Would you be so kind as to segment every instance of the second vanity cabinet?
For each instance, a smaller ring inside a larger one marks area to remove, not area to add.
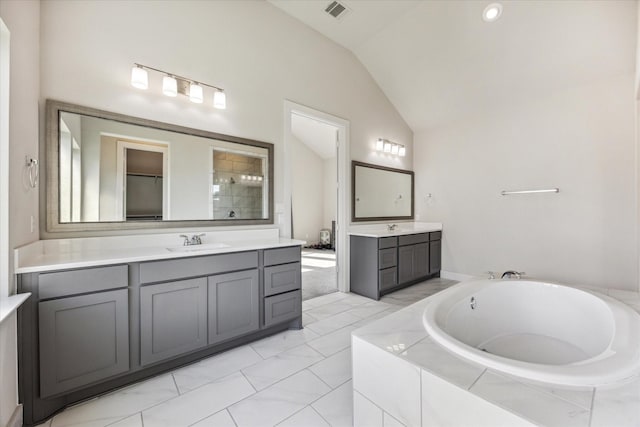
[[[435,277],[439,277],[441,264],[441,231],[430,232],[384,237],[376,237],[356,235],[350,235],[350,287],[352,292],[378,300],[382,295],[413,284]]]
[[[20,399],[24,406],[25,425],[36,424],[66,405],[177,367],[216,353],[289,328],[301,328],[301,250],[299,245],[221,254],[206,255],[46,272],[27,273],[18,275],[18,292],[32,292],[32,296],[19,311],[19,379]]]

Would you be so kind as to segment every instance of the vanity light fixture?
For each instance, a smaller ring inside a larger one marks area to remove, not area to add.
[[[131,74],[131,83],[134,87],[145,90],[148,89],[148,70],[150,70],[163,74],[162,91],[166,96],[175,97],[179,93],[188,96],[191,101],[195,103],[204,103],[204,86],[214,90],[212,106],[218,109],[226,109],[226,95],[223,88],[193,80],[188,78],[169,73],[165,71],[137,63],[134,63]]]
[[[376,142],[376,151],[404,157],[406,156],[406,149],[404,145],[398,144],[388,140],[380,138]]]

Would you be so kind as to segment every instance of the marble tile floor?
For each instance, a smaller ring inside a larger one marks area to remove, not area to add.
[[[303,248],[301,261],[302,267],[302,297],[303,301],[338,291],[337,290],[336,257],[335,251],[329,250],[320,250],[307,248]]]
[[[302,302],[304,329],[283,332],[219,354],[189,365],[68,408],[40,426],[52,427],[75,426],[110,427],[251,426],[296,426],[303,427],[326,426],[352,426],[353,395],[351,377],[351,331],[448,287],[457,282],[444,279],[432,279],[396,292],[376,301],[355,294],[335,292]]]

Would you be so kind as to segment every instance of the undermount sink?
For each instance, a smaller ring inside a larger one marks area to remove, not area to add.
[[[174,252],[192,252],[219,249],[230,247],[230,245],[222,243],[211,243],[207,244],[192,245],[182,246],[168,247],[167,250]]]

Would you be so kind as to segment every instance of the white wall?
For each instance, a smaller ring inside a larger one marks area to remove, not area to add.
[[[404,168],[411,166],[412,132],[353,54],[310,29],[265,1],[170,1],[161,3],[144,1],[111,2],[97,1],[68,1],[42,2],[42,98],[52,98],[115,112],[275,143],[275,202],[283,202],[283,101],[287,99],[350,120],[351,158]],[[137,62],[224,87],[227,93],[227,110],[219,111],[208,106],[191,104],[185,97],[167,98],[160,93],[160,76],[152,75],[150,91],[142,91],[132,88],[129,83],[132,62]],[[375,139],[385,137],[409,145],[408,156],[402,159],[383,158],[373,153]]]
[[[37,224],[38,214],[38,191],[29,188],[26,184],[24,172],[25,156],[38,157],[38,123],[39,79],[39,34],[40,1],[28,1],[2,0],[0,4],[0,16],[11,33],[10,84],[10,91],[12,95],[10,99],[9,138],[10,143],[9,164],[9,210],[10,232],[9,236],[0,236],[0,239],[8,239],[10,249],[38,239],[37,226],[33,233],[30,229],[30,218],[32,214]],[[16,323],[14,314],[0,326],[0,421],[0,426],[4,426],[13,414],[17,406],[17,366]],[[10,273],[13,278],[13,254],[10,253]],[[0,294],[13,293],[13,289],[2,289]]]
[[[292,182],[292,206],[293,228],[293,238],[304,240],[310,243],[318,243],[320,229],[324,228],[324,160],[301,141],[292,135],[291,142],[292,176],[296,177]]]
[[[636,201],[637,197],[634,89],[634,75],[616,76],[579,87],[568,88],[541,99],[520,99],[514,93],[514,102],[510,109],[481,111],[448,126],[415,134],[415,157],[417,211],[421,220],[440,221],[444,224],[443,270],[466,274],[480,274],[487,270],[500,271],[519,268],[532,276],[591,286],[638,290],[638,271]],[[501,196],[500,190],[539,189],[560,187],[560,194]],[[433,198],[429,204],[424,196],[432,192]]]

